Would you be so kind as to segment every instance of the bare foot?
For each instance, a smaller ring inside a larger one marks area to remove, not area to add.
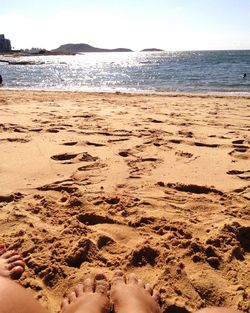
[[[85,313],[108,313],[110,310],[110,303],[107,294],[109,289],[109,285],[106,278],[103,274],[97,274],[94,279],[89,278],[85,279],[83,283],[78,285],[72,293],[68,296],[64,298],[61,307],[62,313],[74,313],[78,312]]]
[[[6,251],[6,250],[1,244],[0,249],[0,276],[4,277],[8,277],[14,279],[19,279],[23,272],[24,272],[25,264],[21,255],[16,252],[15,250]]]
[[[113,278],[111,284],[111,302],[114,306],[114,312],[117,313],[160,313],[161,311],[157,301],[158,301],[159,294],[148,284],[144,284],[142,280],[138,279],[135,274],[131,274],[126,277],[122,272],[118,272]]]

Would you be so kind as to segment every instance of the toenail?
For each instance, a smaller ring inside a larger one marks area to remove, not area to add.
[[[121,277],[125,275],[124,274],[122,271],[119,271],[115,273],[115,276]]]
[[[105,275],[103,274],[97,274],[95,277],[96,280],[102,280],[106,279]]]

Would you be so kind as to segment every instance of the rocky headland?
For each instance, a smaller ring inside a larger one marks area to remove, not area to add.
[[[79,44],[66,44],[62,45],[56,49],[52,50],[53,52],[70,53],[93,52],[134,52],[130,49],[126,48],[106,49],[94,47],[90,45],[82,43]]]

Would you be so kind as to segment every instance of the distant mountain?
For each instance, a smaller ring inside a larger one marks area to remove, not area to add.
[[[141,50],[141,52],[162,52],[165,50],[154,48],[149,48]]]
[[[52,50],[54,52],[71,53],[90,52],[134,52],[131,50],[126,48],[108,49],[97,48],[87,44],[79,43],[81,44],[68,44],[62,45],[56,49]]]

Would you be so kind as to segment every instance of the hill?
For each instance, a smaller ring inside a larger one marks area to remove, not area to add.
[[[132,50],[125,48],[107,49],[100,48],[94,47],[90,45],[82,43],[78,44],[66,44],[62,45],[56,49],[52,50],[54,52],[72,53],[89,52],[133,52]]]
[[[165,50],[154,48],[149,48],[141,50],[141,52],[162,52]]]

